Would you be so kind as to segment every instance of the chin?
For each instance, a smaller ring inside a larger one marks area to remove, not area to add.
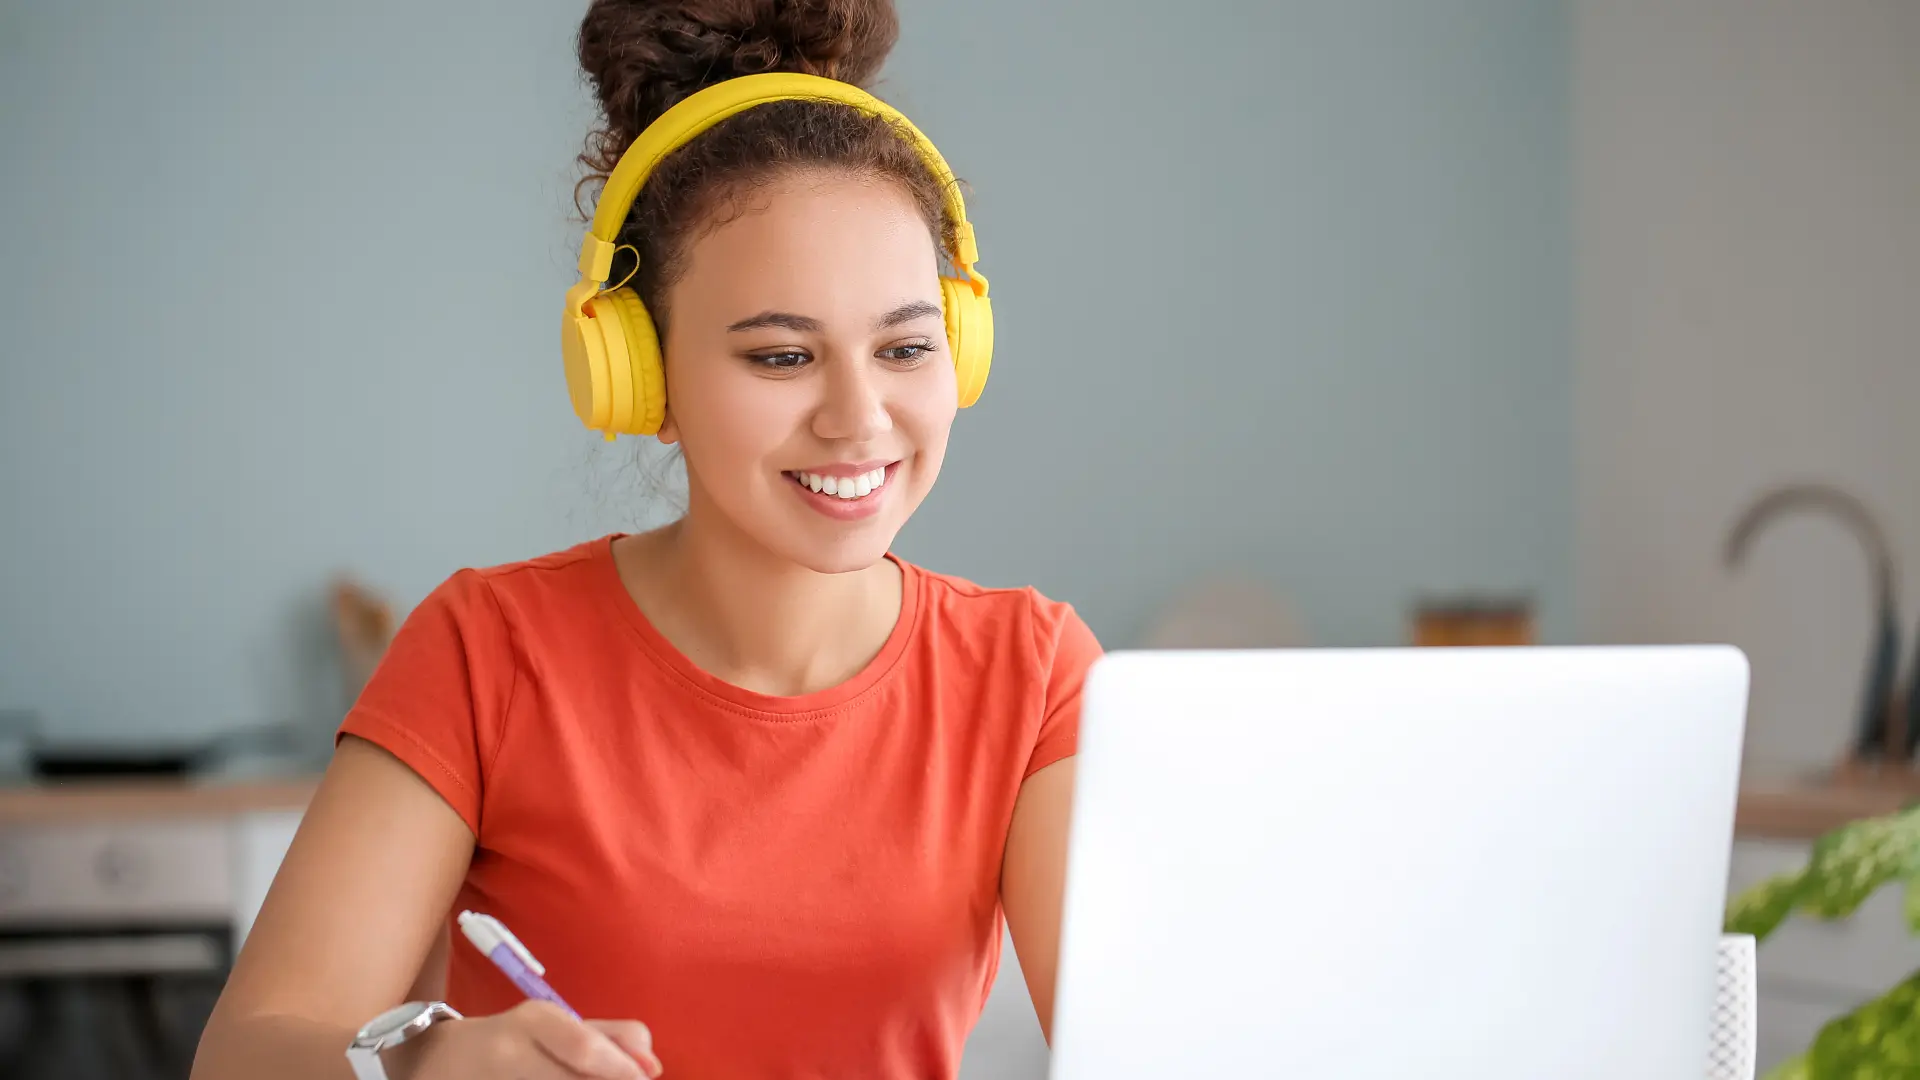
[[[742,519],[754,522],[750,530],[767,551],[788,562],[821,574],[843,574],[867,570],[882,561],[922,498],[911,473],[890,480],[885,502],[878,503],[870,514],[849,519],[840,514],[819,512],[820,494],[790,489],[791,479],[782,479],[775,503],[743,507]]]
[[[806,537],[792,533],[783,534],[781,543],[773,546],[774,550],[796,564],[820,574],[843,574],[869,569],[884,558],[894,539],[894,530],[871,529],[862,531],[871,535],[845,536],[834,542],[809,541]]]

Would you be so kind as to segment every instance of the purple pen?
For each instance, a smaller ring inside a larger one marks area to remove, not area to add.
[[[553,1003],[578,1019],[579,1015],[543,980],[545,968],[518,939],[498,920],[490,916],[468,910],[459,913],[458,922],[467,939],[517,986],[529,998]]]

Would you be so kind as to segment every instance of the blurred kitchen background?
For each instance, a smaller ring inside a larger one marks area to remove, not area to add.
[[[1755,663],[1748,769],[1761,813],[1744,807],[1735,878],[1800,858],[1808,833],[1846,813],[1817,779],[1853,745],[1880,605],[1862,536],[1878,530],[1894,589],[1920,575],[1920,5],[1907,0],[1053,0],[899,1],[904,34],[879,91],[925,128],[968,182],[1000,329],[990,392],[960,419],[940,486],[899,542],[903,556],[990,584],[1029,583],[1075,604],[1110,648],[1150,644],[1367,645],[1471,639],[1556,643],[1731,640]],[[593,117],[570,50],[580,2],[0,0],[0,775],[0,1029],[0,1076],[182,1077],[200,1017],[270,878],[361,667],[396,619],[448,574],[663,520],[634,440],[604,445],[566,407],[554,325],[577,245],[573,158]],[[1875,909],[1847,927],[1807,929],[1764,956],[1763,1057],[1799,1050],[1821,1022],[1920,964],[1896,914]],[[1041,1077],[1046,1054],[1012,964],[969,1051],[967,1077]],[[1730,563],[1727,536],[1748,506],[1782,485],[1825,485],[1762,528]],[[1894,623],[1917,634],[1920,607],[1893,594]]]

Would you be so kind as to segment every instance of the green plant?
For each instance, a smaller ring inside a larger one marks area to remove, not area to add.
[[[1829,921],[1847,917],[1884,885],[1903,884],[1905,916],[1910,931],[1920,935],[1920,804],[1893,814],[1856,821],[1829,832],[1814,843],[1808,862],[1798,870],[1776,876],[1741,893],[1730,904],[1726,919],[1727,932],[1751,934],[1761,942],[1794,913]],[[1916,972],[1881,996],[1826,1024],[1805,1052],[1770,1071],[1765,1080],[1905,1080],[1920,1075],[1920,972]]]

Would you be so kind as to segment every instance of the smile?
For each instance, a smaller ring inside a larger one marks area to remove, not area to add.
[[[802,471],[785,473],[789,478],[814,492],[846,500],[866,498],[885,485],[888,466],[883,466],[854,475],[832,475]]]
[[[843,521],[856,521],[879,514],[901,463],[882,461],[823,466],[822,471],[794,470],[782,474],[791,481],[796,494],[814,510],[832,519]]]

